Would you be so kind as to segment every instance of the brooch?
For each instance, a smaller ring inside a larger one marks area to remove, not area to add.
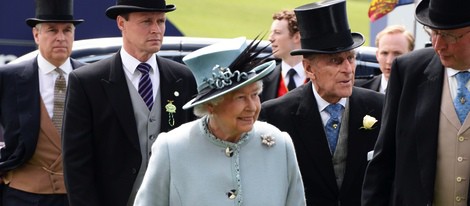
[[[168,113],[169,117],[169,118],[168,122],[170,126],[174,126],[175,121],[174,118],[173,114],[176,113],[176,109],[177,109],[175,105],[173,103],[172,105],[173,101],[174,100],[167,100],[168,104],[165,105],[166,112]]]
[[[273,147],[271,146],[275,145],[275,138],[270,135],[261,135],[261,143],[267,146],[268,147]]]

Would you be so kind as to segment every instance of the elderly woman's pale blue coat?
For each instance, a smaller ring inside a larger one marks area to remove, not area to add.
[[[255,206],[298,206],[305,205],[304,189],[296,158],[292,141],[287,133],[279,131],[276,127],[264,122],[255,122],[253,130],[244,135],[238,143],[225,142],[215,138],[207,129],[207,118],[205,117],[183,125],[167,133],[160,134],[152,147],[152,155],[142,184],[138,192],[134,205],[139,206],[232,206],[236,205]],[[262,141],[262,137],[273,136],[275,144],[270,147]],[[231,157],[227,147],[232,148],[233,153]]]

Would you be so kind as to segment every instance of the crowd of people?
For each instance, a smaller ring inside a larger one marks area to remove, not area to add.
[[[366,79],[355,79],[356,49],[366,41],[362,34],[350,31],[345,0],[328,0],[302,5],[292,10],[282,10],[273,14],[269,40],[275,57],[280,63],[258,55],[263,51],[257,49],[263,36],[250,41],[243,37],[229,39],[197,50],[184,57],[182,64],[158,56],[164,36],[167,15],[177,7],[162,0],[119,0],[105,11],[106,16],[115,21],[122,35],[122,48],[111,57],[86,65],[70,57],[75,31],[84,20],[73,18],[73,0],[36,0],[36,17],[26,19],[40,53],[33,59],[0,67],[0,123],[5,144],[0,151],[0,206],[172,206],[201,205],[340,206],[429,206],[470,205],[470,155],[470,121],[467,117],[470,110],[470,16],[470,1],[454,0],[421,0],[415,10],[416,20],[424,25],[432,43],[431,47],[414,50],[414,36],[401,25],[388,26],[376,35],[377,59],[382,74]]]

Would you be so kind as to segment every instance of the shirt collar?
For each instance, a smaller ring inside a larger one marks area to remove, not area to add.
[[[314,95],[315,98],[317,102],[318,108],[318,109],[320,112],[324,110],[327,106],[331,104],[322,98],[317,92],[315,88],[315,86],[312,81],[312,88]],[[345,107],[347,98],[341,98],[339,102],[336,102],[343,106],[344,109]]]
[[[303,62],[300,62],[292,67],[283,61],[281,63],[281,72],[284,77],[286,77],[288,71],[292,68],[293,68],[302,79],[305,79],[305,74],[304,69],[302,63]]]
[[[38,67],[39,67],[39,71],[44,74],[48,74],[56,69],[56,66],[55,66],[49,62],[39,53],[37,57]],[[61,65],[59,67],[65,74],[66,75],[70,73],[73,69],[70,59],[71,58],[67,58],[65,62]]]
[[[137,59],[132,56],[123,48],[121,48],[120,53],[124,69],[128,70],[133,75],[137,67],[141,62]],[[150,72],[154,71],[155,67],[156,69],[157,67],[156,55],[154,53],[151,58],[148,59],[145,63],[149,64],[151,67]]]

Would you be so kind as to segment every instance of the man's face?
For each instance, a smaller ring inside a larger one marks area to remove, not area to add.
[[[53,65],[58,67],[64,63],[71,53],[74,39],[74,32],[75,28],[72,23],[41,23],[36,25],[32,30],[35,41],[38,46],[38,49],[42,56]]]
[[[354,49],[349,51],[332,54],[315,54],[313,58],[304,58],[303,63],[307,76],[312,80],[318,93],[322,98],[330,103],[335,103],[344,97],[348,97],[352,94],[352,90],[354,83],[354,77],[356,65],[355,54]]]
[[[384,75],[388,81],[390,75],[392,62],[396,57],[405,53],[409,52],[409,44],[407,39],[405,35],[401,33],[393,33],[389,34],[386,34],[379,39],[378,46],[376,53],[377,60],[380,66],[380,70]]]
[[[273,56],[277,58],[284,59],[290,57],[290,52],[296,48],[296,43],[300,45],[300,36],[298,32],[291,36],[288,29],[288,24],[287,20],[283,19],[284,20],[275,20],[272,22],[271,29],[269,37],[269,40],[272,44]]]
[[[134,57],[139,60],[143,62],[147,60],[152,55],[160,50],[162,44],[165,28],[166,17],[164,12],[132,12],[128,14],[128,21],[122,16],[117,16],[117,22],[118,26],[122,33],[123,39],[123,46],[126,51]]]
[[[441,61],[444,66],[458,70],[465,70],[470,68],[470,26],[465,27],[457,29],[449,30],[435,30],[431,32],[438,35],[431,35],[431,38],[434,50],[436,51],[439,56]]]

